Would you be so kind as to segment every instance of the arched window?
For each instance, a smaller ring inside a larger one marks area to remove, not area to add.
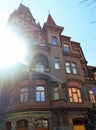
[[[35,121],[35,128],[37,128],[48,129],[49,125],[49,124],[48,120],[44,119],[39,119]]]
[[[82,101],[81,92],[79,88],[71,87],[73,88],[69,88],[68,90],[69,94],[69,98],[70,102],[81,103]]]
[[[19,120],[17,123],[17,128],[22,129],[28,128],[28,121],[24,120]]]
[[[27,102],[28,100],[28,87],[25,87],[25,86],[21,88],[20,91],[20,102]]]
[[[45,101],[45,88],[42,86],[37,86],[36,89],[36,101]]]
[[[73,120],[73,125],[81,125],[86,124],[86,120],[82,118],[76,118],[74,119]]]

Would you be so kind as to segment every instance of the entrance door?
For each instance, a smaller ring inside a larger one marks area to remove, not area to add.
[[[11,130],[11,122],[7,122],[5,125],[5,130]]]
[[[74,130],[86,130],[86,129],[85,125],[74,125]]]
[[[86,125],[86,120],[83,118],[76,118],[73,120],[73,124],[74,130],[86,130],[86,126],[85,123]]]

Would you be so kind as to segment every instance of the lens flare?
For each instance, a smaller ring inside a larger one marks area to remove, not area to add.
[[[18,37],[13,33],[6,28],[3,28],[0,32],[0,37],[1,35],[0,42],[0,68],[3,67],[3,68],[5,67],[9,67],[17,63],[18,62],[22,62],[26,55],[26,47],[24,41],[19,37]]]

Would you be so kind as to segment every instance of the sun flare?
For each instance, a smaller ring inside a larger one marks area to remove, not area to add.
[[[1,67],[5,68],[3,67],[8,67],[14,65],[15,63],[23,61],[24,58],[26,54],[26,49],[25,44],[24,44],[22,39],[19,38],[21,37],[18,37],[15,35],[5,27],[2,27],[1,31],[0,32],[0,37],[1,35],[0,42],[0,69]]]

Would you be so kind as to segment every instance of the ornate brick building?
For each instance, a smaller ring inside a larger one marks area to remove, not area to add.
[[[71,37],[62,35],[63,27],[57,25],[49,13],[48,17],[42,28],[35,20],[30,11],[30,9],[22,4],[21,3],[17,10],[14,11],[10,16],[8,20],[8,26],[14,34],[22,38],[27,47],[28,53],[26,57],[25,64],[21,63],[17,63],[17,65],[11,68],[7,73],[3,73],[3,77],[1,74],[0,100],[0,130],[87,130],[88,123],[90,120],[88,116],[88,111],[93,109],[93,103],[95,106],[96,100],[95,92],[96,90],[95,86],[96,84],[96,66],[88,66],[81,47],[79,42],[71,41]]]

